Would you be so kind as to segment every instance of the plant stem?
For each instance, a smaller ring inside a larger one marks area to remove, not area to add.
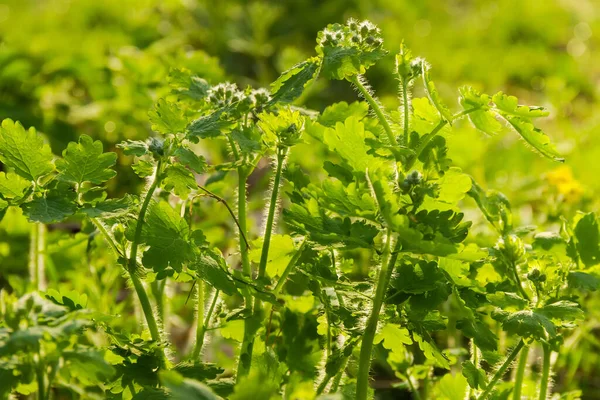
[[[421,400],[421,397],[419,392],[416,388],[412,382],[412,379],[410,375],[408,375],[407,378],[407,382],[410,389],[411,393],[414,397],[415,400]]]
[[[198,280],[196,284],[197,288],[197,316],[196,337],[195,344],[192,357],[195,362],[199,361],[201,350],[203,344],[205,328],[204,323],[204,303],[205,299],[204,286],[204,281]]]
[[[38,387],[38,399],[41,400],[46,400],[46,396],[45,377],[43,365],[38,365],[36,369],[36,375]],[[39,363],[42,363],[41,359]]]
[[[162,341],[158,325],[151,306],[147,293],[141,280],[136,272],[137,268],[137,253],[142,234],[142,230],[146,213],[154,192],[160,183],[162,162],[160,160],[157,165],[154,179],[147,192],[141,207],[137,222],[128,262],[127,270],[137,295],[141,304],[152,340],[160,344]],[[157,350],[162,367],[166,368],[166,360],[163,350]]]
[[[139,213],[133,240],[128,261],[128,269],[130,272],[136,270],[137,266],[137,253],[142,234],[142,230],[146,213],[154,192],[160,183],[162,162],[160,160],[157,165],[154,178],[146,194]]]
[[[198,327],[196,333],[196,342],[194,350],[193,357],[195,361],[199,361],[200,356],[202,349],[205,337],[206,332],[210,325],[210,321],[216,305],[219,295],[219,290],[215,290],[213,298],[207,313],[202,322],[201,317],[201,311],[199,307],[198,313]],[[204,302],[200,303],[200,299],[199,298],[198,307],[202,306],[202,315],[203,313]]]
[[[33,223],[31,227],[29,255],[29,266],[30,278],[35,290],[45,290],[45,250],[46,226],[41,223]]]
[[[243,167],[238,167],[238,174],[238,226],[240,237],[240,250],[242,265],[242,272],[247,277],[251,277],[252,273],[249,259],[248,246],[245,241],[247,230],[247,202],[246,185],[248,176]]]
[[[317,395],[319,395],[323,392],[330,380],[331,380],[332,376],[328,374],[326,374],[323,379],[322,381],[317,388],[317,392],[316,390]]]
[[[524,346],[524,341],[521,339],[517,345],[512,350],[505,361],[502,365],[494,375],[482,394],[476,400],[483,400],[487,398],[492,391],[495,386],[498,382],[503,376],[510,365],[515,359],[520,351]]]
[[[246,201],[247,203],[246,190],[247,173],[243,167],[238,167],[238,216],[240,236],[239,244],[240,248],[243,275],[249,279],[253,278],[249,259],[248,248],[245,242],[242,238],[246,236],[247,226]],[[245,320],[244,327],[244,333],[243,340],[241,345],[237,371],[236,381],[239,381],[241,377],[247,374],[251,366],[253,337],[254,333],[251,328],[249,322]],[[242,292],[245,300],[245,307],[248,315],[252,315],[252,299],[247,289]]]
[[[478,353],[478,349],[475,344],[473,339],[470,341],[471,349],[471,360],[473,364],[476,368],[479,368]],[[472,387],[469,384],[468,389],[468,391],[466,399],[471,399],[471,396],[474,391]]]
[[[347,79],[358,89],[364,98],[368,103],[382,125],[391,144],[396,145],[398,144],[394,134],[388,121],[384,114],[382,109],[380,105],[377,100],[373,97],[369,91],[361,81],[362,79],[357,75]]]
[[[336,375],[332,384],[330,388],[329,393],[334,393],[336,392],[338,388],[344,373],[348,359],[349,358],[345,358],[343,365],[339,372]]]
[[[159,320],[162,322],[164,326],[165,316],[164,292],[166,285],[166,280],[162,280],[160,281],[154,280],[150,286],[152,293],[156,303],[157,312]]]
[[[409,128],[410,106],[408,92],[408,82],[403,78],[401,84],[402,89],[403,101],[403,110],[404,116],[403,114],[404,132],[404,145],[408,147],[409,141]]]
[[[90,218],[90,220],[102,234],[109,244],[109,245],[113,250],[115,252],[117,256],[123,256],[123,252],[119,249],[114,239],[103,224],[95,218]]]
[[[278,281],[274,289],[273,288],[273,293],[276,297],[280,293],[283,287],[287,280],[287,278],[296,265],[301,256],[303,251],[307,243],[306,238],[301,244],[297,251],[293,255]]]
[[[277,164],[270,201],[267,217],[259,266],[258,274],[258,278],[261,278],[265,276],[272,233],[274,220],[278,201],[279,188],[280,186],[283,163],[285,158],[285,150],[280,150],[277,155]]]
[[[526,368],[528,357],[529,349],[530,348],[526,346],[521,352],[515,377],[515,381],[513,391],[513,400],[521,400],[521,396],[522,386]]]
[[[542,374],[540,382],[539,400],[546,400],[548,395],[548,391],[550,371],[550,362],[551,350],[548,344],[543,344],[543,359]]]
[[[530,298],[523,288],[521,280],[518,273],[516,264],[512,261],[510,267],[511,268],[514,275],[515,280],[518,291],[522,296],[524,298],[529,301],[531,299]]]
[[[390,252],[392,237],[391,231],[388,228],[385,245],[383,250],[381,267],[376,286],[376,293],[373,302],[373,307],[369,316],[363,335],[359,359],[359,367],[357,377],[356,400],[366,400],[368,395],[369,379],[373,342],[377,327],[380,311],[382,306],[389,281],[390,275],[389,270],[392,269],[396,261],[398,252]],[[399,242],[396,243],[395,249],[399,247]]]
[[[277,205],[283,165],[285,158],[286,150],[278,150],[277,157],[277,163],[265,228],[258,272],[258,278],[262,278],[265,276],[270,244]],[[251,366],[251,361],[253,350],[255,332],[245,327],[249,324],[245,324],[244,338],[242,343],[242,347],[240,357],[240,364],[238,367],[238,378],[249,373]],[[259,319],[262,312],[261,299],[255,298],[253,313],[253,319]]]

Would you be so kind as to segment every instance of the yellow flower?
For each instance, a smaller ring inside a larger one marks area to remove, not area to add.
[[[555,187],[558,193],[562,195],[566,203],[575,203],[580,199],[584,192],[583,186],[573,176],[571,168],[565,165],[563,165],[547,173],[546,179],[551,186]]]

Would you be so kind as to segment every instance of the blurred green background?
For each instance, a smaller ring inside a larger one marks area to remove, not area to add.
[[[324,0],[254,1],[228,0],[79,0],[0,0],[0,119],[11,118],[45,133],[55,153],[61,152],[68,142],[85,133],[104,142],[108,151],[123,139],[139,139],[152,135],[146,114],[155,101],[169,91],[167,79],[171,67],[186,68],[215,84],[227,78],[243,86],[268,86],[283,70],[314,54],[316,33],[329,23],[342,22],[350,17],[370,19],[381,27],[390,55],[366,74],[383,103],[390,109],[396,106],[397,84],[391,73],[394,56],[402,41],[432,65],[432,76],[444,100],[457,112],[458,86],[469,84],[489,94],[500,90],[518,97],[522,103],[546,106],[551,114],[539,124],[568,159],[563,166],[543,158],[519,143],[518,136],[510,133],[488,138],[462,123],[449,141],[453,159],[484,186],[505,192],[525,223],[557,222],[559,214],[570,216],[577,210],[598,211],[600,188],[600,52],[600,0],[376,0],[366,1]],[[27,228],[7,217],[0,227],[0,264],[8,269],[10,263],[23,264],[14,252],[26,254]],[[358,98],[347,83],[318,81],[301,100],[301,105],[318,110],[333,102]],[[561,389],[582,387],[589,398],[600,398],[598,378],[577,382],[576,375],[597,371],[597,355],[583,360],[581,368],[558,379]],[[113,196],[133,191],[142,182],[130,171],[128,157],[119,159],[119,178],[110,181]],[[12,257],[6,243],[20,233],[21,250],[11,244]],[[594,335],[598,318],[592,318],[588,330]],[[71,247],[86,246],[83,237]],[[59,245],[56,252],[69,257]],[[536,215],[544,215],[544,221],[536,221]]]
[[[146,137],[150,133],[146,110],[166,91],[168,70],[172,67],[185,67],[213,82],[228,78],[242,85],[266,86],[292,64],[314,53],[316,33],[328,23],[343,21],[349,17],[370,18],[381,27],[390,56],[370,71],[368,77],[384,102],[397,91],[396,84],[389,72],[402,39],[418,55],[425,57],[433,66],[432,74],[447,102],[456,106],[457,88],[466,83],[491,94],[499,89],[519,97],[524,103],[548,106],[552,115],[541,124],[567,158],[567,167],[561,175],[574,174],[576,199],[582,191],[591,197],[600,187],[597,162],[600,158],[599,117],[598,109],[600,0],[500,0],[401,1],[397,0],[354,1],[330,0],[249,1],[135,0],[73,1],[5,0],[0,5],[0,118],[12,117],[47,134],[56,153],[82,132],[103,140],[110,146],[124,138]],[[456,161],[483,183],[511,194],[532,196],[530,180],[557,166],[518,145],[515,134],[490,139],[466,128],[451,141]],[[303,100],[305,105],[320,110],[330,101],[354,100],[356,96],[344,83],[327,85],[321,80]],[[125,177],[118,184],[126,187]]]

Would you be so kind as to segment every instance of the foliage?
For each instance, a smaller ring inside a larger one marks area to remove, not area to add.
[[[531,150],[552,162],[565,160],[538,125],[550,113],[545,108],[520,105],[516,97],[499,92],[491,96],[466,85],[458,90],[460,111],[453,112],[430,64],[402,45],[392,73],[399,81],[398,99],[378,100],[363,74],[389,64],[384,32],[370,22],[350,19],[344,24],[331,24],[317,34],[316,54],[294,64],[265,88],[226,83],[215,61],[202,53],[176,57],[176,68],[155,75],[158,98],[144,119],[153,132],[149,138],[130,136],[106,153],[104,144],[83,133],[56,156],[42,134],[7,117],[0,127],[0,213],[15,235],[29,236],[29,275],[6,273],[6,286],[13,294],[1,291],[0,354],[0,393],[27,395],[36,391],[40,398],[75,396],[84,398],[289,399],[366,398],[374,395],[368,381],[373,371],[383,370],[415,398],[501,398],[538,385],[542,398],[548,392],[551,353],[565,354],[592,327],[585,303],[598,287],[599,227],[595,213],[579,213],[562,199],[540,228],[525,226],[513,200],[464,172],[465,163],[453,161],[465,125],[495,138],[509,132],[522,139]],[[305,97],[326,80],[348,82],[365,101],[329,103],[321,112],[302,106]],[[502,380],[512,362],[530,350],[543,349],[540,379],[519,359],[527,373],[511,383]],[[126,184],[115,191],[114,182],[126,182],[133,173],[147,184],[140,192]],[[549,176],[566,195],[568,176]],[[63,226],[73,226],[76,233],[64,232]]]

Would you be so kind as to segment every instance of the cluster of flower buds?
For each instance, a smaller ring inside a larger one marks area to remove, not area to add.
[[[418,58],[413,58],[412,52],[402,43],[400,51],[396,56],[396,71],[398,75],[404,83],[411,83],[422,74],[423,68],[428,68],[428,66],[424,59],[417,57]]]
[[[249,88],[243,91],[238,89],[236,85],[232,83],[221,83],[209,89],[207,95],[207,101],[216,108],[220,108],[234,106],[235,109],[240,112],[247,112],[253,109],[261,110],[271,99],[270,92],[266,89],[253,89]]]
[[[540,272],[540,270],[536,268],[535,268],[530,272],[528,273],[527,278],[535,284],[544,283],[547,279],[547,278],[546,274]]]
[[[513,262],[517,262],[522,258],[525,253],[525,244],[518,236],[513,234],[509,234],[499,240],[495,247],[501,252],[508,261]]]
[[[270,92],[266,89],[261,88],[257,89],[251,89],[246,96],[247,101],[251,108],[254,108],[260,110],[266,105],[268,104],[271,99]]]
[[[422,174],[418,171],[414,170],[407,174],[405,178],[400,184],[401,189],[405,190],[403,191],[408,191],[412,187],[417,185],[421,183],[423,178]]]
[[[229,106],[235,103],[237,103],[243,100],[245,96],[243,92],[238,89],[237,85],[227,82],[216,85],[210,88],[207,93],[207,99],[210,103],[219,108]]]
[[[373,51],[381,47],[383,43],[380,31],[374,24],[367,20],[360,22],[353,19],[349,19],[346,25],[334,24],[325,29],[320,36],[319,44],[324,47],[356,47],[363,51]]]

